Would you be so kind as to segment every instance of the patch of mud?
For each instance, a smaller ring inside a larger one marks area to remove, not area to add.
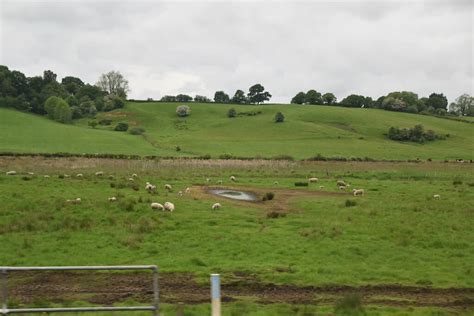
[[[286,303],[291,304],[322,304],[332,305],[346,295],[356,293],[361,297],[364,304],[407,307],[414,306],[439,307],[466,310],[472,310],[474,306],[474,288],[448,288],[444,289],[395,285],[383,285],[354,287],[348,286],[310,286],[302,287],[291,285],[279,285],[260,282],[256,275],[236,271],[233,276],[228,277],[229,282],[223,280],[222,291],[223,301],[232,301],[244,297],[250,298],[261,304]],[[110,305],[131,299],[144,304],[150,303],[152,299],[152,279],[150,273],[119,273],[47,272],[14,272],[9,275],[9,299],[17,304],[29,305],[40,300],[61,303],[70,301],[81,300],[100,305]],[[197,283],[191,273],[169,273],[160,275],[159,283],[160,289],[160,303],[175,303],[182,302],[186,304],[206,303],[210,301],[210,286]]]

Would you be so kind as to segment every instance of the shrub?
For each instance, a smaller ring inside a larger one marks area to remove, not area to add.
[[[297,187],[299,187],[308,186],[308,182],[296,182],[293,184]]]
[[[88,125],[92,127],[93,128],[94,128],[99,124],[94,120],[92,121],[88,121]]]
[[[279,123],[284,122],[285,117],[284,116],[281,112],[277,112],[274,119],[276,123]]]
[[[179,117],[185,117],[190,115],[191,110],[189,106],[185,105],[181,105],[176,108],[176,112]]]
[[[345,202],[345,206],[347,207],[351,207],[356,206],[357,202],[353,200],[346,200]]]
[[[388,138],[392,140],[401,141],[410,141],[414,142],[423,143],[426,141],[433,141],[437,139],[442,139],[444,138],[439,136],[432,130],[427,130],[425,133],[424,127],[420,124],[408,129],[404,128],[400,129],[395,127],[390,127],[388,134]]]
[[[116,131],[127,131],[129,127],[128,123],[121,122],[119,123],[118,123],[114,129]]]
[[[180,146],[178,146],[180,145],[176,146],[175,150],[178,152],[182,151],[181,150]]]
[[[237,116],[237,113],[235,109],[234,108],[230,108],[232,109],[229,109],[227,115],[229,118],[233,118]]]
[[[269,192],[265,193],[262,199],[264,201],[269,200],[273,200],[275,195],[273,192]]]
[[[460,180],[454,180],[453,183],[453,185],[461,185],[463,182]]]
[[[145,129],[139,127],[135,127],[131,129],[130,129],[129,133],[133,135],[142,135],[145,131]]]

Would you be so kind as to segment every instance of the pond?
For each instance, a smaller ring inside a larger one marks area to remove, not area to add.
[[[213,194],[232,199],[244,201],[257,201],[258,199],[256,195],[252,193],[240,191],[225,189],[211,189],[209,192]]]

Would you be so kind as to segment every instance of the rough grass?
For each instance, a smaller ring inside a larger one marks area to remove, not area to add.
[[[258,106],[250,105],[190,104],[193,113],[187,118],[177,118],[175,111],[177,103],[136,103],[128,102],[125,108],[108,113],[99,114],[97,120],[107,118],[113,121],[111,126],[98,126],[96,130],[86,125],[89,119],[80,120],[73,126],[59,124],[37,116],[0,108],[0,147],[2,151],[29,152],[112,153],[169,156],[202,156],[209,155],[216,158],[222,155],[242,157],[275,157],[286,155],[298,159],[310,158],[320,154],[327,157],[367,157],[377,159],[454,159],[458,158],[473,159],[474,145],[470,138],[474,131],[474,125],[435,117],[370,109],[353,109],[323,106],[271,105]],[[409,127],[419,124],[441,135],[450,134],[448,138],[425,144],[395,142],[386,138],[385,134],[391,126]],[[129,122],[130,126],[144,128],[146,134],[138,136],[110,131],[115,124],[123,121]],[[261,115],[240,117],[229,119],[226,114],[231,105],[239,112],[262,111]],[[284,124],[275,124],[273,120],[275,113],[281,111],[286,117]]]
[[[352,164],[267,162],[195,161],[177,162],[111,161],[109,167],[104,160],[54,159],[0,159],[0,243],[2,247],[0,262],[6,265],[91,265],[114,264],[158,264],[163,272],[194,272],[199,279],[207,281],[209,273],[220,272],[225,279],[237,271],[255,273],[261,281],[297,285],[318,285],[341,284],[353,285],[394,283],[440,287],[473,287],[474,240],[473,225],[474,187],[467,185],[472,174],[472,165],[436,163],[407,164],[357,163]],[[285,201],[280,200],[282,195],[277,192],[273,201],[250,203],[228,201],[199,192],[196,185],[207,185],[206,178],[224,181],[224,185],[235,185],[246,190],[266,190],[292,192],[309,189],[320,193],[319,184],[324,185],[326,191],[339,192],[335,180],[343,179],[354,187],[366,189],[363,197],[342,196],[296,195]],[[134,172],[138,173],[139,192],[126,185],[112,188],[107,175],[113,173],[115,182],[122,183]],[[154,212],[148,207],[151,201],[176,203],[176,211],[172,213]],[[316,175],[320,180],[317,186],[298,188],[293,184]],[[147,194],[142,187],[147,180],[159,187],[157,195]],[[287,215],[269,219],[266,214],[277,206]],[[59,179],[57,174],[84,173],[84,179],[69,178]],[[190,195],[179,197],[177,191],[195,185]],[[33,170],[36,174],[30,181],[21,180],[21,175]],[[211,212],[211,205],[218,200],[224,205],[221,210]],[[80,205],[66,204],[65,199],[82,198]],[[174,193],[166,193],[163,189],[165,182],[173,185]],[[6,176],[4,171],[15,168],[20,174],[16,176]],[[358,202],[355,206],[345,207],[345,201],[349,198]],[[229,175],[235,175],[240,181],[236,184],[229,183]],[[98,170],[105,170],[106,176],[99,178],[93,175]],[[119,202],[111,203],[106,199],[110,196],[118,196]],[[433,194],[441,194],[441,200],[432,199]],[[453,186],[453,179],[464,183]],[[51,178],[43,178],[42,174],[50,174]]]

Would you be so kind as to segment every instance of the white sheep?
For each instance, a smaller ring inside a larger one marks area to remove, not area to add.
[[[159,203],[153,202],[155,203],[151,203],[151,208],[155,210],[162,210],[163,212],[164,208],[163,205]]]
[[[173,191],[172,190],[172,186],[169,184],[165,184],[164,189],[168,191],[169,192]]]
[[[434,197],[432,198],[436,199],[440,199],[440,195],[438,194],[436,194],[432,196]]]
[[[212,180],[210,178],[206,178],[206,182],[210,182]]]
[[[83,174],[82,173],[78,173],[77,175],[76,173],[76,178],[83,178]]]
[[[31,176],[36,174],[33,172],[28,172],[28,175],[32,175]]]
[[[221,208],[222,207],[220,203],[216,203],[212,205],[212,210],[216,210]]]
[[[149,192],[150,193],[155,192],[156,190],[156,185],[152,185],[151,183],[147,182],[145,186],[145,190]]]
[[[352,191],[354,196],[359,196],[357,195],[363,196],[364,194],[364,189],[353,189]]]
[[[343,186],[345,187],[347,185],[343,180],[339,180],[338,179],[337,184],[338,187]]]
[[[133,182],[136,180],[132,177],[131,177],[127,179],[129,180],[127,181]]]
[[[273,181],[275,182],[272,184],[277,185],[280,183],[278,181]]]
[[[103,176],[104,172],[103,174],[103,171],[99,171],[94,174],[97,176]]]
[[[234,176],[230,176],[230,181],[235,182],[236,182],[236,177]]]
[[[178,194],[179,196],[183,196],[183,192],[181,191],[179,191]]]
[[[109,202],[113,202],[117,201],[117,199],[114,195],[113,197],[109,197],[108,200]]]
[[[135,173],[133,173],[132,176],[133,178],[137,178],[139,176]]]
[[[314,177],[310,178],[308,180],[309,183],[314,183],[319,181],[319,179]]]
[[[75,198],[77,199],[67,200],[66,199],[66,203],[75,204],[79,204],[81,203],[81,199],[79,198]]]
[[[325,188],[323,185],[320,185],[319,188],[321,190]]]
[[[345,190],[346,188],[346,186],[339,186],[340,191],[341,190]]]
[[[6,175],[16,175],[17,173],[18,172],[11,170],[13,171],[10,171],[6,172]]]
[[[168,211],[173,212],[175,208],[174,204],[170,202],[165,202],[164,206],[164,210]]]
[[[50,178],[50,176],[48,175],[44,175],[44,178]]]
[[[188,193],[186,194],[190,193],[191,190],[188,186],[185,190],[185,193]]]
[[[64,178],[70,178],[70,175],[66,174],[64,174]]]

